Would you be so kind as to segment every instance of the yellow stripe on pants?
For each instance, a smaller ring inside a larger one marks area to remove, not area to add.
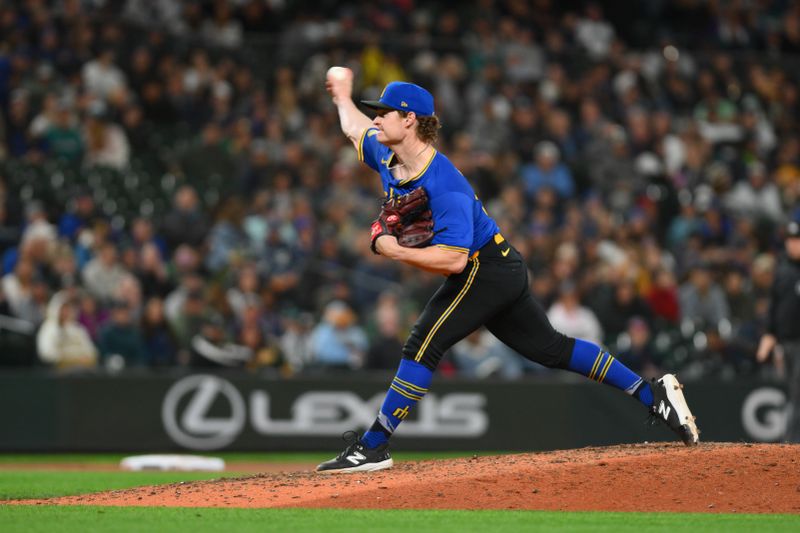
[[[428,346],[434,335],[442,324],[457,306],[469,289],[479,268],[479,261],[476,257],[473,261],[473,265],[468,278],[464,286],[454,300],[437,321],[431,329],[415,357],[415,361],[419,362]]]

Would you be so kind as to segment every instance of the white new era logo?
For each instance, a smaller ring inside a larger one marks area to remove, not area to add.
[[[358,452],[355,452],[351,455],[346,457],[346,459],[355,465],[358,465],[360,460],[365,460],[366,458],[364,455]]]
[[[671,410],[671,407],[666,406],[665,402],[662,400],[659,405],[658,412],[665,420],[667,419],[669,414]]]

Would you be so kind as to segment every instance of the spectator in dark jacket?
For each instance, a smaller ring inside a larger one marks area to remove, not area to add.
[[[208,215],[202,210],[196,190],[190,186],[184,186],[178,189],[174,199],[174,209],[165,216],[162,230],[170,250],[174,250],[181,244],[188,244],[194,247],[202,246],[210,227]]]
[[[145,348],[150,366],[157,367],[165,367],[175,365],[177,358],[177,342],[174,335],[166,321],[164,311],[163,300],[158,297],[152,297],[146,303],[142,320],[142,331]]]
[[[132,313],[127,304],[121,301],[114,301],[112,305],[110,321],[101,328],[98,342],[103,363],[108,367],[114,369],[129,367],[140,367],[147,365],[147,355],[142,334],[137,325],[133,323]]]

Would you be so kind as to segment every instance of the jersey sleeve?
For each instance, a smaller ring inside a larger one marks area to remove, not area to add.
[[[432,242],[433,245],[446,249],[468,254],[473,241],[473,199],[461,192],[449,192],[431,199],[431,205],[434,216],[434,231],[437,232]]]
[[[376,171],[380,171],[381,159],[387,156],[389,149],[377,141],[376,138],[378,131],[376,128],[366,128],[362,134],[357,147],[359,161],[365,162],[369,166]]]

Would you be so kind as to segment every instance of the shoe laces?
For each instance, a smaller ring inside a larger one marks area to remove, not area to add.
[[[340,459],[345,456],[350,454],[354,448],[361,445],[360,435],[354,431],[345,431],[342,435],[342,440],[348,445],[345,449],[339,456]]]

